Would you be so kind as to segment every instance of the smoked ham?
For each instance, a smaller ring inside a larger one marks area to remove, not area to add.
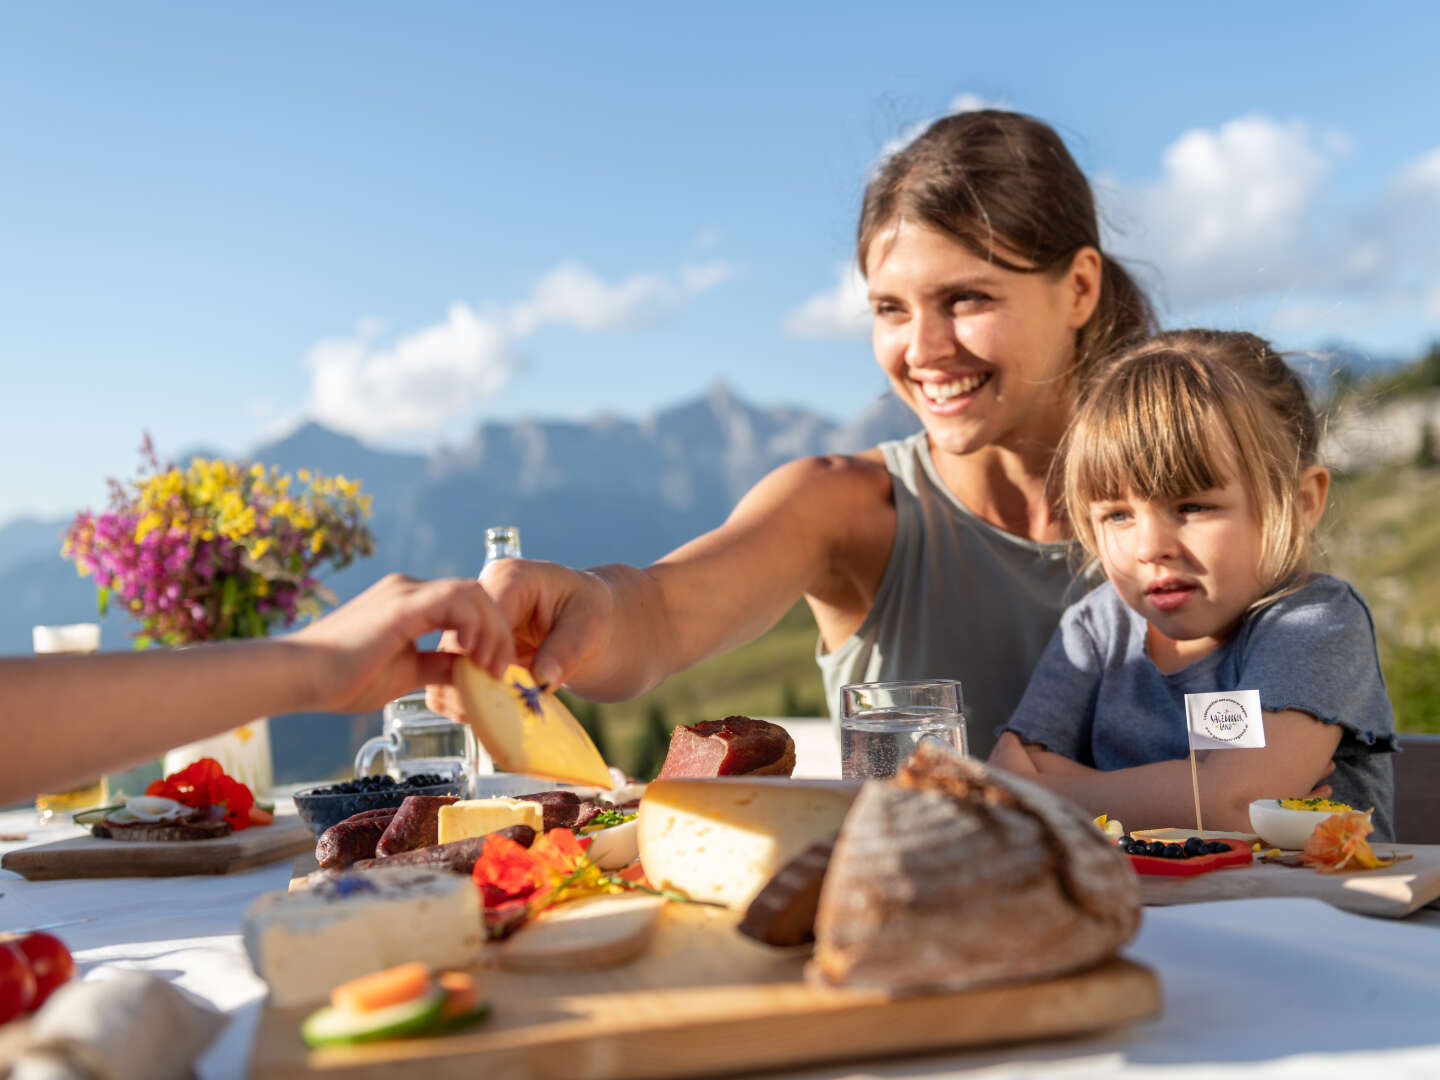
[[[679,726],[673,731],[667,755],[659,775],[660,779],[748,775],[769,775],[790,776],[795,766],[795,749],[793,740],[783,727],[767,721],[743,716],[729,716],[719,721],[705,721],[692,726]]]
[[[822,887],[816,923],[816,948],[806,974],[810,982],[878,989],[897,994],[961,990],[990,983],[1047,977],[1094,964],[1112,955],[1139,928],[1140,902],[1137,880],[1120,851],[1094,828],[1085,812],[1050,791],[924,741],[894,782],[868,781],[845,819]]]

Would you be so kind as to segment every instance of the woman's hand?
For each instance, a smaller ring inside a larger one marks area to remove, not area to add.
[[[320,620],[283,639],[314,653],[313,678],[316,707],[338,712],[360,712],[376,708],[424,684],[449,684],[456,654],[468,654],[479,665],[497,675],[512,661],[516,650],[508,624],[479,582],[453,579],[423,582],[393,573]],[[453,643],[453,651],[422,652],[414,645],[417,638],[436,630],[445,630]]]

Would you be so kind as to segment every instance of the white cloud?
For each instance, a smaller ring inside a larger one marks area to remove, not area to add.
[[[467,305],[457,301],[449,307],[445,320],[399,338],[387,347],[378,346],[368,331],[374,326],[361,327],[352,338],[317,342],[307,353],[306,361],[311,371],[309,413],[324,424],[359,434],[386,434],[424,429],[455,417],[504,385],[516,363],[502,326],[479,316]]]
[[[871,326],[871,316],[866,283],[852,262],[838,266],[835,284],[830,288],[807,299],[785,318],[782,329],[787,336],[801,338],[846,338],[868,334]]]
[[[1436,148],[1421,157],[1401,171],[1396,180],[1396,185],[1399,189],[1440,194],[1440,148]]]
[[[539,278],[523,301],[482,318],[466,302],[452,302],[443,321],[418,329],[382,345],[383,324],[374,318],[363,319],[350,337],[318,342],[307,351],[306,362],[312,373],[308,414],[333,427],[365,436],[431,429],[464,415],[504,386],[518,366],[516,341],[544,326],[560,326],[586,332],[614,332],[646,324],[666,315],[690,297],[709,291],[734,275],[733,265],[719,260],[682,266],[672,274],[636,273],[612,285],[577,263],[564,263]]]
[[[988,99],[980,95],[966,92],[959,95],[952,100],[949,106],[948,115],[953,115],[965,112],[978,111],[989,109],[1011,109],[1010,104],[1002,99]]]
[[[1288,287],[1287,275],[1304,259],[1302,226],[1335,155],[1316,143],[1304,124],[1281,124],[1260,115],[1231,120],[1215,130],[1193,129],[1182,134],[1163,153],[1163,179],[1122,200],[1132,204],[1144,230],[1143,253],[1163,271],[1178,303],[1192,303],[1239,290]]]

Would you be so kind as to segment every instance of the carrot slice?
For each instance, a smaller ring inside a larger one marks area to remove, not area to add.
[[[331,1002],[336,1008],[356,1013],[365,1013],[421,998],[431,989],[432,984],[427,967],[420,962],[412,962],[357,978],[335,987],[331,993]]]
[[[256,826],[260,826],[273,824],[275,819],[273,812],[268,811],[253,805],[249,808],[248,815],[250,824]]]

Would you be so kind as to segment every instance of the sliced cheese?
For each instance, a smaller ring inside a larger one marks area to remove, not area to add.
[[[733,909],[745,909],[774,874],[811,845],[835,836],[859,788],[858,783],[758,777],[654,780],[648,786],[639,807],[638,848],[645,875],[657,887],[675,887],[696,900],[719,902]]]
[[[655,932],[665,900],[658,896],[627,894],[584,898],[554,907],[529,922],[498,948],[501,967],[517,971],[563,971],[614,966],[632,960],[648,949]]]
[[[508,797],[495,797],[478,800],[464,800],[440,807],[438,841],[442,844],[450,841],[481,836],[512,825],[527,825],[538,833],[543,832],[543,808],[541,804]]]
[[[255,971],[270,987],[272,1005],[285,1006],[324,1001],[335,986],[363,975],[414,961],[433,969],[467,967],[477,960],[484,943],[479,894],[469,877],[425,868],[397,867],[331,876],[304,890],[263,894],[250,905],[243,918],[243,942]]]
[[[587,733],[553,693],[539,689],[530,673],[517,665],[511,665],[499,681],[463,657],[454,664],[453,679],[468,721],[499,769],[509,772],[525,773],[564,782],[596,785],[609,789],[613,782],[609,770]]]

